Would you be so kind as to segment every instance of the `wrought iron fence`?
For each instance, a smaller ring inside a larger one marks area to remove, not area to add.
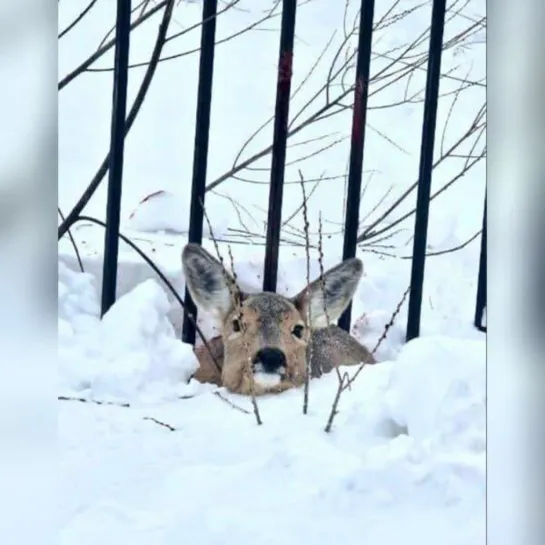
[[[117,0],[114,79],[110,152],[80,200],[58,228],[60,239],[81,216],[81,212],[109,169],[103,274],[102,313],[106,312],[115,300],[123,163],[124,140],[138,112],[158,62],[175,1],[164,0],[156,5],[152,12],[165,9],[153,55],[135,103],[126,118],[127,76],[131,25],[131,0]],[[407,329],[407,341],[419,335],[426,253],[426,247],[441,62],[446,5],[446,0],[433,0],[418,184]],[[297,0],[283,0],[272,155],[263,287],[265,291],[276,291],[282,204],[292,72]],[[356,252],[363,164],[374,8],[375,0],[362,0],[361,4],[348,181],[344,231],[343,259],[354,257]],[[190,242],[202,242],[215,45],[217,0],[203,0],[202,29],[190,213],[188,238]],[[474,326],[485,333],[483,321],[486,303],[486,206],[485,202]],[[184,342],[195,343],[196,307],[186,290],[183,335]],[[351,307],[339,319],[339,326],[350,329]],[[70,81],[71,74],[59,83],[59,90]]]

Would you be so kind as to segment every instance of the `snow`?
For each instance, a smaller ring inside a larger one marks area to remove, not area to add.
[[[144,410],[61,403],[60,428],[62,449],[62,543],[159,543],[200,542],[205,543],[248,542],[296,544],[305,539],[315,543],[328,543],[335,537],[349,544],[360,543],[363,535],[372,542],[397,543],[401,536],[409,542],[458,544],[483,542],[485,502],[485,367],[482,342],[431,337],[407,344],[396,362],[384,362],[367,370],[344,395],[332,435],[323,432],[337,380],[334,374],[311,382],[310,415],[301,415],[302,397],[300,390],[258,400],[264,424],[258,428],[252,415],[235,410],[209,392]],[[250,401],[229,395],[231,401],[249,412]],[[173,432],[145,418],[154,418],[175,428]]]
[[[131,404],[131,408],[66,401],[59,402],[59,427],[61,450],[61,542],[66,544],[175,543],[186,540],[200,543],[253,542],[290,545],[304,541],[326,543],[336,538],[355,545],[364,537],[372,542],[397,543],[402,539],[418,543],[475,544],[485,542],[486,435],[485,430],[486,387],[485,342],[477,333],[458,336],[431,333],[403,345],[403,325],[407,309],[386,340],[381,363],[364,369],[349,391],[343,393],[331,434],[324,430],[338,382],[335,373],[311,381],[309,415],[302,415],[302,390],[258,399],[263,426],[257,427],[249,400],[209,385],[184,380],[196,365],[191,350],[176,337],[168,319],[169,305],[163,289],[154,279],[145,280],[122,296],[100,322],[98,318],[97,292],[91,275],[71,271],[60,262],[59,310],[61,362],[62,396]],[[377,340],[389,315],[385,310],[362,319],[363,295],[372,293],[366,282],[362,282],[355,299],[356,337]],[[385,301],[391,285],[378,275],[372,286],[375,301]],[[448,297],[441,312],[452,312]],[[289,276],[282,275],[279,283],[289,285]]]
[[[182,312],[173,294],[133,250],[120,242],[117,303],[100,319],[104,231],[83,221],[72,229],[86,272],[81,273],[68,236],[60,241],[58,278],[60,523],[62,545],[111,544],[240,544],[351,543],[475,545],[485,542],[486,446],[486,340],[473,326],[480,237],[459,250],[427,259],[420,338],[406,343],[407,300],[376,354],[379,364],[365,367],[350,389],[342,394],[331,432],[324,431],[338,384],[335,373],[310,381],[309,414],[302,415],[303,393],[300,389],[257,399],[263,425],[257,426],[249,399],[189,379],[198,366],[191,347],[181,341]],[[121,231],[150,256],[180,295],[185,288],[180,256],[187,237],[193,151],[197,56],[189,55],[161,64],[141,112],[126,142]],[[278,32],[254,32],[220,44],[216,54],[208,176],[208,184],[228,171],[247,137],[273,112]],[[411,101],[398,107],[382,107],[424,87],[425,70],[370,97],[364,168],[365,190],[359,215],[367,226],[414,182],[418,168],[423,103]],[[318,213],[324,220],[324,269],[341,260],[345,183],[350,111],[302,130],[288,154],[282,218],[287,220],[302,202],[297,170],[301,168],[306,179],[331,177],[318,185],[308,205],[312,244],[316,246]],[[65,213],[72,207],[105,155],[109,139],[111,72],[86,72],[59,93],[59,203]],[[234,268],[244,291],[261,290],[270,155],[206,194],[206,209],[225,262],[230,263],[226,242],[233,244]],[[409,284],[413,216],[409,216],[393,237],[357,249],[365,271],[353,301],[352,334],[371,349],[377,343]],[[482,226],[484,187],[484,160],[431,203],[428,251],[441,252],[462,244]],[[297,88],[334,29],[342,28],[344,2],[314,0],[298,9],[293,89]],[[59,46],[60,78],[87,57],[114,23],[115,3],[99,3]],[[299,212],[282,231],[277,292],[295,296],[306,284],[306,259],[301,232],[302,216]],[[373,48],[393,52],[429,25],[430,9],[413,0],[402,0],[398,12],[409,13],[375,34]],[[485,89],[476,85],[460,94],[444,137],[437,136],[436,155],[456,142],[484,101]],[[450,49],[443,55],[443,73],[477,80],[485,75],[483,46]],[[251,0],[217,18],[219,40],[257,20],[272,3],[267,0]],[[158,23],[157,16],[137,30],[131,43],[131,62],[148,59]],[[200,20],[201,2],[181,2],[175,7],[173,33]],[[446,26],[447,40],[485,11],[484,2],[472,2]],[[320,83],[328,62],[316,68],[308,83],[292,100],[292,121]],[[435,169],[432,192],[446,185],[466,159],[453,157]],[[165,53],[170,55],[199,46],[198,30],[168,43]],[[59,3],[60,28],[67,27],[87,1]],[[272,131],[270,124],[245,149],[242,160],[271,143]],[[104,219],[105,183],[84,212]],[[207,337],[219,334],[217,321],[201,313],[198,320]],[[437,123],[441,130],[449,114],[452,94],[440,100]],[[144,70],[130,71],[129,102],[133,99]],[[339,143],[299,164],[292,161],[339,138]],[[395,220],[414,206],[414,192],[385,223]],[[318,251],[311,249],[310,279],[319,276]],[[440,90],[451,93],[461,82],[444,77]],[[203,247],[216,253],[205,221]],[[376,2],[377,19],[391,7],[391,2]],[[385,67],[385,58],[373,58],[372,74]],[[112,51],[94,67],[112,66]],[[263,29],[279,29],[278,17],[263,24]],[[477,152],[468,143],[458,154]]]
[[[151,402],[155,399],[174,399],[181,394],[198,365],[191,346],[183,343],[176,338],[173,327],[167,316],[168,300],[163,290],[154,279],[149,279],[118,299],[109,311],[99,320],[99,306],[91,275],[72,272],[61,263],[59,267],[59,316],[60,366],[61,388],[86,398],[113,401],[117,400],[126,403]]]
[[[128,226],[132,229],[142,232],[171,232],[187,234],[189,230],[189,215],[185,214],[180,214],[180,210],[187,210],[190,204],[178,195],[164,191],[160,191],[147,196],[143,199],[129,217]],[[203,236],[210,238],[211,234],[217,237],[221,237],[225,234],[228,222],[226,216],[219,217],[223,223],[215,221],[212,234],[206,221],[203,226]]]
[[[258,372],[254,372],[254,379],[256,383],[262,386],[267,387],[275,386],[281,383],[282,375],[279,373],[265,373],[261,371],[256,371]]]

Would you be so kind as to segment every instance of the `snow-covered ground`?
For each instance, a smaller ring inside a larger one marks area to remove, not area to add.
[[[427,258],[420,339],[405,344],[406,302],[378,353],[379,364],[365,369],[341,400],[331,434],[324,431],[338,383],[335,374],[311,381],[309,415],[302,415],[303,393],[298,390],[258,400],[263,426],[257,426],[249,400],[188,379],[197,364],[191,348],[180,341],[181,313],[176,301],[138,255],[121,242],[117,303],[101,321],[99,317],[103,230],[82,222],[73,231],[87,272],[81,273],[67,236],[59,243],[59,397],[59,415],[62,543],[68,545],[133,543],[146,545],[252,543],[274,544],[346,542],[475,545],[485,542],[485,464],[486,342],[473,323],[480,236],[460,250]],[[193,144],[197,56],[191,55],[161,64],[144,107],[127,141],[123,203],[123,232],[152,258],[181,294],[185,286],[180,259],[186,236]],[[278,33],[255,29],[217,47],[208,179],[213,181],[229,169],[246,138],[273,112]],[[409,103],[392,109],[379,106],[405,94],[405,81],[371,97],[364,170],[374,172],[362,201],[361,217],[376,218],[416,179],[423,104]],[[66,213],[89,181],[108,146],[111,73],[85,73],[60,92],[59,202]],[[263,240],[269,155],[239,175],[258,184],[231,179],[218,186],[218,194],[207,193],[207,208],[216,237],[241,243],[233,230],[249,226],[252,244],[232,244],[237,275],[244,289],[259,290],[263,276]],[[378,246],[358,249],[366,271],[353,301],[353,335],[373,348],[408,286],[411,252],[412,215],[397,235]],[[316,156],[287,168],[286,180],[296,180],[299,167],[308,179],[326,176],[308,201],[311,230],[316,233],[318,213],[324,217],[324,267],[332,267],[341,259],[342,238],[337,232],[343,216],[344,179],[349,142],[345,140]],[[428,244],[431,253],[460,245],[481,228],[485,178],[484,160],[432,202]],[[332,32],[342,26],[344,2],[315,0],[299,8],[294,69],[295,89],[318,56]],[[92,52],[114,22],[115,2],[99,3],[77,28],[60,41],[60,78]],[[428,5],[375,34],[373,47],[384,52],[414,39],[430,22]],[[447,148],[466,130],[484,100],[484,88],[477,85],[458,96],[444,141],[438,135],[436,155],[443,144]],[[484,76],[484,45],[450,49],[443,58],[443,73],[477,80]],[[285,243],[281,247],[278,293],[295,294],[305,285],[305,249]],[[298,145],[288,151],[288,162],[349,133],[349,111],[301,132],[295,143],[325,136],[304,152]],[[273,2],[258,0],[241,3],[218,19],[219,39],[260,18]],[[158,17],[133,34],[131,61],[145,61],[153,44]],[[472,0],[446,28],[447,40],[485,12],[484,2]],[[172,33],[189,26],[200,18],[201,2],[182,2],[176,7]],[[457,174],[465,158],[453,157],[436,169],[433,184],[436,191]],[[301,189],[296,183],[286,185],[283,218],[289,218],[300,204]],[[324,64],[292,102],[292,117],[318,87]],[[86,4],[86,0],[59,3],[60,28],[64,28]],[[168,44],[166,55],[199,46],[198,30]],[[104,218],[104,188],[100,189],[85,212]],[[243,159],[270,143],[270,124],[243,155]],[[282,236],[300,242],[300,212]],[[451,96],[442,99],[437,122],[441,131],[453,100]],[[134,96],[144,69],[132,69],[128,101]],[[216,325],[208,316],[198,316],[207,335],[217,334]],[[392,1],[376,0],[376,20],[391,7]],[[412,77],[413,92],[424,85],[424,70]],[[413,196],[385,224],[415,206]],[[317,251],[312,250],[311,279],[318,275]],[[441,89],[447,92],[461,83],[444,78]],[[397,5],[400,14],[419,2],[404,0]],[[111,66],[113,55],[108,53],[96,66]],[[259,28],[278,29],[278,16]],[[380,69],[385,59],[376,58],[371,71]],[[139,205],[147,194],[165,192]],[[213,243],[206,237],[203,245],[213,253]],[[226,242],[218,244],[228,263]],[[390,194],[372,211],[391,185]]]

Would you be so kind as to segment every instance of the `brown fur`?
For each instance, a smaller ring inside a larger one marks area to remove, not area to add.
[[[224,350],[223,349],[223,341],[220,335],[208,341],[208,344],[217,362],[221,366],[219,371],[205,344],[196,347],[194,351],[199,362],[199,368],[193,376],[193,378],[200,382],[216,384],[216,385],[221,386],[221,368],[223,365]]]
[[[253,355],[265,345],[281,349],[287,356],[286,384],[265,388],[256,384],[256,393],[276,392],[304,382],[306,362],[305,356],[309,329],[305,329],[303,340],[297,339],[290,333],[297,323],[303,323],[301,317],[293,304],[287,299],[275,294],[257,294],[248,296],[239,309],[233,309],[226,317],[223,328],[224,360],[222,379],[223,385],[230,390],[242,393],[250,393],[250,385],[246,370],[249,355]],[[233,322],[236,318],[242,322],[242,331],[234,333]]]
[[[333,325],[326,329],[315,330],[312,334],[311,377],[318,377],[331,371],[336,367],[344,365],[357,365],[364,360],[368,364],[373,364],[377,362],[367,348],[362,345],[354,338],[336,325]],[[244,369],[231,368],[227,375],[228,384],[223,383],[223,374],[218,371],[206,347],[202,345],[195,349],[200,366],[193,377],[200,382],[211,383],[220,386],[232,385],[232,390],[245,395],[250,395],[250,382]],[[268,392],[256,385],[256,395],[267,393],[277,393],[301,385],[304,381],[305,370],[303,370],[300,381],[287,381],[277,386],[270,387]],[[224,365],[224,353],[223,340],[220,335],[208,342],[222,370]]]
[[[335,325],[328,325],[326,317],[336,321],[348,304],[356,288],[362,273],[362,266],[359,260],[349,260],[325,273],[326,289],[318,279],[291,299],[272,293],[243,294],[242,303],[236,307],[229,296],[229,284],[232,280],[217,261],[198,245],[186,245],[182,259],[189,290],[196,304],[205,310],[215,311],[222,321],[222,335],[213,339],[209,343],[221,367],[221,376],[207,350],[203,345],[195,350],[200,366],[194,377],[198,380],[225,386],[230,391],[246,395],[251,393],[251,378],[248,371],[252,369],[252,359],[262,348],[275,348],[282,351],[286,358],[285,372],[280,383],[275,385],[263,385],[254,380],[254,393],[258,395],[280,392],[304,384],[310,338],[312,343],[310,367],[312,376],[316,377],[328,372],[338,365],[357,365],[364,361],[371,364],[375,361],[369,351],[346,332]],[[300,339],[293,333],[296,325],[304,328]],[[311,311],[309,325],[307,312]],[[240,330],[236,330],[235,321]]]

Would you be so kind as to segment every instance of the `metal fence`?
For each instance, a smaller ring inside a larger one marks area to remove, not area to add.
[[[110,152],[85,193],[61,225],[58,234],[60,239],[78,219],[83,208],[109,169],[103,274],[102,315],[115,303],[117,269],[119,222],[123,168],[124,139],[136,116],[158,61],[166,32],[176,0],[162,0],[153,11],[164,8],[163,21],[148,71],[134,105],[126,118],[127,78],[131,24],[131,0],[117,0],[114,78]],[[446,4],[446,0],[433,0],[417,196],[407,328],[407,341],[419,335],[425,265],[431,182]],[[297,0],[283,0],[278,66],[276,100],[263,286],[264,291],[276,291],[285,162],[287,141]],[[344,233],[343,259],[354,257],[356,252],[363,164],[374,8],[375,0],[362,0],[361,5],[345,220]],[[203,0],[202,28],[189,230],[189,242],[202,242],[214,60],[217,0]],[[483,320],[486,304],[486,207],[485,203],[474,325],[481,331],[486,332]],[[195,318],[198,311],[186,289],[183,340],[190,343],[195,342],[195,322],[187,318],[191,312]],[[339,325],[349,331],[352,311],[350,306],[339,319]],[[71,74],[59,84],[59,90],[75,75]]]

